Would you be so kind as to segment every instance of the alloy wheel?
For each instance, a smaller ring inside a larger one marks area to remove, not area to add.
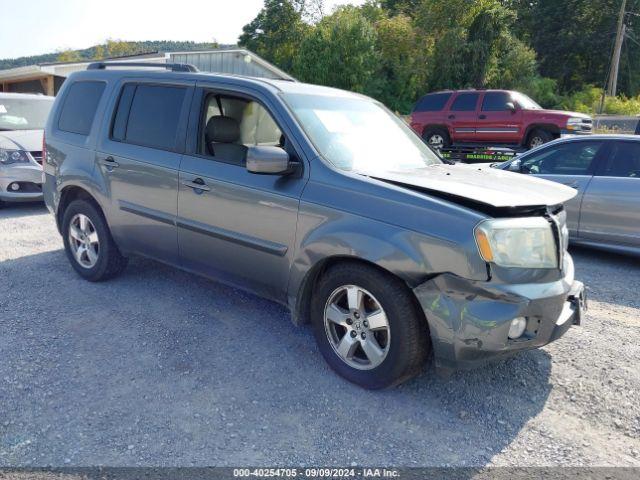
[[[444,139],[442,135],[436,134],[434,134],[429,137],[428,142],[430,146],[435,148],[440,149],[444,146]]]
[[[69,227],[69,244],[75,259],[80,266],[89,269],[94,267],[98,261],[100,246],[98,235],[95,227],[89,218],[85,214],[77,213],[71,220]]]
[[[543,139],[542,138],[538,136],[535,136],[531,138],[530,143],[530,148],[532,149],[537,147],[545,143]]]
[[[346,285],[338,288],[330,295],[326,303],[324,313],[324,326],[330,344],[340,359],[351,367],[362,370],[367,370],[375,368],[383,362],[388,354],[390,343],[390,328],[387,316],[379,301],[368,291],[355,285]]]

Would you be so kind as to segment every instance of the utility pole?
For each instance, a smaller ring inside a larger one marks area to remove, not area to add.
[[[616,38],[609,76],[607,91],[607,95],[612,96],[616,95],[619,66],[621,52],[626,26],[624,22],[625,16],[626,0],[622,0],[622,3],[618,18]]]

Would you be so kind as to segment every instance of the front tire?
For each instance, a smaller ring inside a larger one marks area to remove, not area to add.
[[[410,291],[402,281],[371,266],[354,263],[347,263],[330,268],[320,278],[311,302],[311,317],[314,334],[322,355],[333,370],[351,382],[368,389],[380,389],[395,386],[416,375],[423,366],[430,349],[428,327]]]
[[[102,281],[115,277],[123,271],[127,264],[127,258],[120,253],[112,237],[107,224],[102,214],[93,202],[85,200],[73,200],[64,211],[62,226],[62,231],[65,251],[70,262],[75,271],[86,280],[94,282]]]
[[[528,149],[536,148],[537,147],[554,139],[553,135],[549,132],[545,130],[541,129],[536,129],[531,132],[529,136],[527,141],[527,145]]]

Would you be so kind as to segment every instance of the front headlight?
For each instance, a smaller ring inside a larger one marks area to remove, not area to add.
[[[17,150],[12,150],[0,149],[0,165],[7,165],[15,163],[24,163],[29,162],[29,157],[25,151]]]
[[[480,254],[484,260],[505,267],[536,268],[554,268],[558,267],[557,249],[551,223],[542,217],[525,217],[521,218],[490,219],[482,222],[475,228],[474,234]]]

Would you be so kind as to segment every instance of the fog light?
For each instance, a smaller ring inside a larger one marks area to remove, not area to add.
[[[527,321],[525,317],[517,317],[511,321],[510,328],[509,327],[508,337],[511,339],[516,339],[522,336],[525,331],[526,327]]]
[[[21,188],[20,187],[18,183],[12,183],[10,186],[11,190],[16,191],[17,191]]]

